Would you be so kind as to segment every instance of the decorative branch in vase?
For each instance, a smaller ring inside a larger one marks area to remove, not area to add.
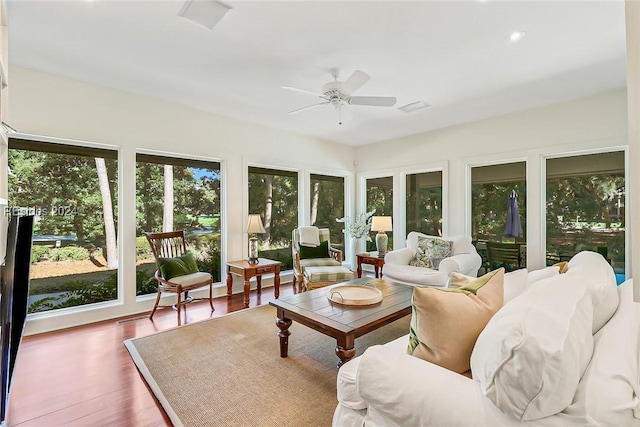
[[[352,220],[347,216],[335,220],[338,222],[345,223],[345,227],[342,232],[354,238],[359,239],[365,236],[368,242],[372,240],[369,233],[371,228],[371,219],[375,211],[375,209],[369,212],[362,213]]]

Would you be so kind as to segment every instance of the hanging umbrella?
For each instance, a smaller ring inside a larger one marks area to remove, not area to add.
[[[523,237],[523,231],[519,212],[518,207],[518,196],[515,190],[512,190],[508,202],[506,222],[504,230],[504,236],[511,237]]]

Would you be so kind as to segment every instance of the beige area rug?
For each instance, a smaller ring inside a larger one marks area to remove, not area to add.
[[[138,368],[175,426],[292,426],[330,426],[336,403],[336,370],[335,340],[311,329],[294,322],[290,329],[288,358],[280,358],[276,324],[276,309],[270,306],[261,306],[206,321],[176,328],[146,337],[127,340],[125,344]],[[408,333],[410,316],[356,339],[357,354],[361,354],[370,345],[385,343]]]

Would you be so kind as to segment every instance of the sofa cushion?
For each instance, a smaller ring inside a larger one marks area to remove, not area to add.
[[[325,266],[339,266],[342,264],[336,260],[332,258],[312,258],[308,259],[301,259],[300,264],[303,270],[308,267]]]
[[[595,317],[608,320],[615,311],[607,297],[610,292],[603,289],[608,286],[617,298],[615,278],[608,279],[608,270],[613,271],[606,261],[599,254],[581,256],[571,263],[567,273],[542,280],[530,285],[524,295],[505,305],[489,322],[478,338],[470,360],[473,378],[479,381],[483,392],[502,412],[519,420],[535,420],[558,413],[571,404],[579,382],[590,360],[593,350],[592,328],[596,326]]]
[[[353,279],[353,273],[345,267],[341,266],[318,266],[314,267],[305,267],[304,272],[305,277],[311,282],[345,281]]]
[[[528,273],[526,269],[518,269],[504,274],[503,289],[504,287],[504,303],[506,303],[517,296],[521,294],[526,290]],[[454,277],[453,273],[450,277],[454,278],[454,280],[449,280],[447,287],[454,288],[458,288],[467,284],[477,279],[476,277],[469,276],[456,273]]]
[[[638,354],[640,354],[640,304],[633,302],[633,284],[630,279],[618,288],[620,302],[616,313],[594,336],[594,352],[588,367],[580,382],[572,403],[564,412],[573,416],[587,413],[596,425],[607,426],[640,426],[640,399],[640,385],[638,381],[639,368]]]
[[[527,284],[530,285],[539,281],[549,278],[558,276],[560,273],[560,268],[556,265],[529,272],[527,280]]]
[[[565,275],[571,277],[588,277],[591,279],[588,283],[594,299],[594,312],[592,330],[593,335],[610,319],[618,307],[619,301],[619,296],[617,290],[617,283],[614,270],[604,257],[598,253],[589,251],[584,251],[575,255],[568,263]]]
[[[491,317],[503,304],[503,289],[504,269],[499,269],[467,283],[464,275],[460,275],[460,279],[465,281],[464,286],[456,288],[442,288],[418,287],[414,290],[412,300],[413,308],[408,353],[456,372],[463,373],[470,369],[470,358],[476,339]],[[458,281],[458,273],[452,273],[450,282]]]
[[[420,236],[418,239],[415,258],[409,264],[413,266],[425,268],[437,269],[439,264],[442,259],[449,257],[452,253],[453,242],[451,241],[432,236]]]
[[[391,281],[408,284],[415,286],[423,286],[427,285],[432,286],[438,286],[442,287],[446,286],[447,278],[447,274],[431,269],[418,267],[407,265],[397,265],[385,263],[383,269],[384,277]]]

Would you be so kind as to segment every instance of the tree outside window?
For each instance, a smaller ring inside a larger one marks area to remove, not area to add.
[[[248,198],[249,214],[260,214],[266,233],[257,236],[259,240],[259,251],[260,257],[276,260],[282,262],[284,270],[293,269],[293,264],[290,244],[292,232],[298,225],[298,174],[294,172],[273,169],[254,167],[249,167],[248,176],[249,187],[248,192]]]
[[[209,272],[216,282],[220,281],[221,272],[220,183],[220,163],[214,162],[149,155],[138,153],[137,157],[136,170],[136,241],[137,263],[137,296],[157,292],[157,281],[153,278],[156,267],[152,252],[144,233],[149,232],[184,230],[188,249],[195,252],[199,270]]]
[[[601,253],[613,266],[617,274],[624,274],[625,264],[625,172],[624,151],[584,155],[550,159],[546,160],[547,172],[546,180],[547,264],[566,259],[583,250],[589,250]]]
[[[342,231],[344,227],[342,223],[338,223],[336,219],[344,217],[344,178],[330,176],[311,174],[310,178],[311,186],[311,216],[310,218],[311,224],[321,228],[330,228],[331,244],[334,248],[344,249],[344,234]]]
[[[389,176],[390,177],[370,178],[366,180],[366,194],[367,200],[366,211],[369,212],[375,209],[374,216],[393,216],[393,177]],[[375,233],[371,233],[372,241],[367,242],[366,247],[368,251],[376,251]],[[388,245],[389,250],[393,248],[393,232],[386,232],[389,238]]]
[[[442,236],[442,171],[429,172],[412,174],[406,175],[406,232],[417,231],[429,235]]]
[[[117,151],[10,138],[8,154],[8,188],[10,211],[35,214],[29,305],[29,313],[48,311],[113,300],[117,298],[118,245],[117,238]]]
[[[527,186],[526,179],[526,162],[515,162],[511,163],[475,167],[471,168],[472,190],[472,202],[471,206],[472,222],[472,238],[476,245],[478,252],[483,259],[483,265],[488,265],[489,261],[485,241],[511,243],[519,243],[521,262],[520,266],[511,266],[511,268],[519,268],[526,267],[526,224],[527,220],[526,209]],[[511,195],[514,190],[517,197],[517,204],[522,230],[522,236],[514,236],[505,231]]]

